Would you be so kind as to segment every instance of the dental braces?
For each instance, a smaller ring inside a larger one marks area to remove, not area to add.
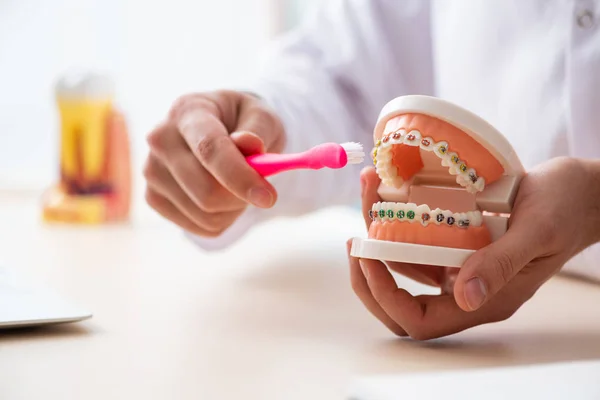
[[[422,137],[421,133],[417,130],[412,130],[408,133],[402,128],[387,134],[377,141],[372,153],[374,164],[378,172],[384,171],[388,167],[387,163],[391,161],[391,146],[404,144],[411,146],[417,146],[426,151],[433,151],[441,160],[442,166],[448,167],[450,175],[456,175],[456,182],[460,185],[466,188],[469,193],[475,193],[483,191],[485,184],[484,178],[479,176],[473,168],[469,168],[465,162],[461,160],[457,153],[449,151],[449,144],[445,141],[435,142],[431,137]],[[383,183],[389,186],[398,186],[395,180],[399,177],[390,176],[386,173],[382,173],[381,176]]]
[[[467,228],[470,226],[481,226],[482,222],[481,212],[457,213],[453,213],[448,210],[442,210],[438,208],[432,211],[425,205],[417,207],[425,209],[417,213],[414,209],[398,209],[398,207],[388,208],[378,208],[381,207],[386,207],[385,203],[380,203],[375,204],[373,209],[369,210],[369,217],[374,221],[379,219],[383,221],[415,222],[419,221],[424,227],[431,223],[438,225],[442,225],[453,226],[461,228]],[[472,218],[468,218],[470,214]]]

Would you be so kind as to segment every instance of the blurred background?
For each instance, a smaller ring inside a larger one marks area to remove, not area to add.
[[[174,99],[180,95],[192,91],[243,87],[249,83],[255,71],[255,60],[268,41],[295,26],[315,0],[51,0],[0,0],[0,189],[43,191],[58,179],[59,134],[60,123],[53,92],[56,78],[66,71],[82,69],[109,73],[115,79],[118,105],[125,113],[130,131],[135,177],[135,207],[143,197],[141,170],[146,152],[145,136],[165,115]]]

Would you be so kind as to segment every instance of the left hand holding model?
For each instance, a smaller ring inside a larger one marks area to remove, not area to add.
[[[353,289],[369,311],[397,335],[423,340],[445,336],[479,325],[508,319],[550,278],[557,273],[568,260],[587,247],[600,241],[600,162],[565,158],[552,159],[538,166],[522,180],[509,222],[509,229],[500,239],[474,253],[460,269],[389,262],[385,264],[377,260],[359,259],[350,256],[350,272]],[[373,203],[380,201],[377,191],[380,182],[374,168],[366,168],[361,175],[363,214],[368,228],[371,221],[368,213]],[[387,267],[417,281],[441,288],[441,294],[414,296],[398,287]]]

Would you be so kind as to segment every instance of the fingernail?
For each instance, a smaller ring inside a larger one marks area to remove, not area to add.
[[[267,190],[263,188],[254,188],[250,190],[249,198],[251,203],[258,207],[267,208],[271,206],[273,202],[273,195]]]
[[[359,262],[361,269],[363,273],[363,274],[368,281],[369,278],[369,271],[367,267],[366,263],[363,262],[363,260],[359,260]]]
[[[464,292],[466,301],[468,306],[471,310],[475,310],[479,308],[483,303],[485,299],[487,294],[487,290],[485,285],[483,281],[479,278],[476,277],[471,279],[466,283]]]

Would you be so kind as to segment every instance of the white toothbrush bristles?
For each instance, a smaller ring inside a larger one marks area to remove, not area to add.
[[[365,154],[363,150],[363,146],[359,143],[353,142],[348,142],[340,145],[343,147],[347,154],[348,164],[360,164],[364,162]]]

